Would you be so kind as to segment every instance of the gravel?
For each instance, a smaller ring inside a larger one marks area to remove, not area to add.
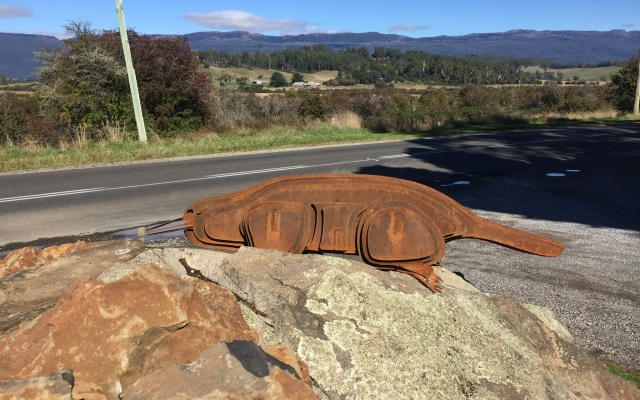
[[[525,230],[552,238],[564,244],[565,250],[560,257],[541,257],[520,252],[479,240],[465,239],[449,242],[442,265],[455,272],[463,274],[465,278],[484,292],[511,296],[520,302],[545,306],[551,309],[574,337],[576,344],[602,359],[610,361],[640,372],[640,256],[640,207],[637,200],[640,196],[638,168],[612,172],[616,162],[611,161],[610,168],[597,169],[586,166],[566,167],[580,172],[572,172],[563,177],[547,177],[543,170],[533,171],[529,177],[499,177],[472,181],[468,188],[457,188],[448,194],[481,216],[502,224]]]
[[[558,239],[565,244],[565,252],[558,258],[539,257],[506,249],[490,243],[476,240],[460,240],[447,243],[447,254],[441,264],[453,271],[462,273],[466,279],[484,292],[510,296],[522,303],[541,305],[551,309],[574,337],[576,344],[604,360],[609,360],[632,369],[640,370],[640,280],[634,271],[638,270],[637,250],[640,246],[640,238],[636,232],[607,228],[595,228],[581,224],[531,220],[512,215],[476,211],[482,216],[498,222]]]

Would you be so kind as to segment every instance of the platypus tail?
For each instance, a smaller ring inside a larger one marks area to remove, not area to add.
[[[487,241],[518,250],[542,256],[558,256],[563,252],[564,248],[562,244],[551,239],[531,233],[503,225],[484,219],[476,223],[472,232],[468,232],[462,237],[473,238]]]

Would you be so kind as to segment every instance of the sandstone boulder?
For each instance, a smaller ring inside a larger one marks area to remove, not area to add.
[[[234,296],[227,290],[207,282],[188,277],[179,277],[168,270],[146,265],[118,281],[107,283],[86,279],[77,281],[63,293],[56,305],[38,319],[0,337],[0,379],[5,381],[46,375],[64,368],[72,369],[77,382],[97,383],[108,397],[113,398],[147,372],[172,364],[185,364],[195,361],[205,349],[222,341],[257,340],[257,334],[244,321]]]
[[[41,400],[68,400],[72,397],[73,376],[71,371],[65,371],[52,374],[50,376],[6,382],[0,382],[0,400],[16,400],[20,399]]]
[[[142,242],[99,244],[93,249],[56,258],[38,268],[15,272],[0,280],[0,322],[15,310],[28,310],[33,299],[45,299],[56,307],[23,314],[19,328],[14,323],[0,338],[0,382],[0,395],[28,390],[32,398],[58,398],[58,392],[67,397],[72,384],[72,399],[197,398],[319,398],[328,399],[367,398],[458,399],[639,399],[640,393],[634,385],[611,375],[603,364],[573,345],[571,336],[547,309],[531,306],[523,307],[511,299],[483,294],[455,275],[441,269],[446,284],[442,294],[433,294],[408,275],[379,271],[352,258],[291,254],[245,247],[233,254],[202,249],[146,249]],[[40,290],[47,293],[39,297],[32,294]]]
[[[231,291],[242,301],[246,320],[260,332],[262,344],[284,343],[292,347],[309,368],[312,379],[323,395],[331,399],[357,398],[362,399],[398,398],[431,399],[481,398],[486,399],[638,399],[640,393],[634,385],[610,374],[604,365],[553,331],[532,313],[512,300],[470,291],[447,288],[440,294],[432,294],[411,277],[398,273],[378,271],[355,260],[315,255],[296,255],[244,247],[237,253],[224,256],[208,250],[182,250],[181,262]]]
[[[53,307],[65,287],[78,279],[94,278],[115,264],[129,260],[146,249],[143,242],[136,240],[123,240],[119,241],[109,241],[89,244],[90,248],[81,251],[77,249],[87,247],[81,241],[75,245],[64,245],[42,251],[32,248],[19,249],[10,254],[2,260],[5,266],[12,269],[19,265],[20,269],[0,279],[0,334],[15,328],[23,322],[32,320],[43,312]],[[59,254],[72,249],[77,250],[71,253]]]
[[[73,243],[51,246],[41,249],[33,247],[26,247],[15,250],[11,252],[0,261],[0,278],[18,271],[35,268],[45,263],[61,256],[89,249],[95,246],[98,243],[89,243],[82,241],[78,241]]]
[[[125,391],[122,395],[122,399],[224,399],[228,398],[269,400],[274,399],[303,400],[318,399],[311,387],[301,380],[293,368],[265,352],[254,341],[236,341],[228,343],[218,343],[205,350],[197,360],[187,365],[172,364],[154,371],[144,376]]]

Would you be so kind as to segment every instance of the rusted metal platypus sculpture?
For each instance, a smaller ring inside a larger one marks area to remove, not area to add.
[[[461,238],[481,239],[519,250],[543,256],[559,256],[564,249],[560,243],[547,238],[498,224],[478,216],[447,196],[431,188],[409,181],[381,176],[342,174],[321,175],[300,175],[275,178],[240,192],[209,198],[191,205],[184,211],[185,234],[190,242],[201,247],[232,250],[244,245],[296,253],[304,252],[358,254],[364,262],[383,270],[396,270],[413,276],[434,292],[440,291],[440,279],[432,269],[445,255],[445,242]]]

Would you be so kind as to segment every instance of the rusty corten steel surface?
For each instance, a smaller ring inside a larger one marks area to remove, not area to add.
[[[412,275],[433,291],[440,291],[438,278],[432,269],[445,254],[445,241],[462,238],[482,239],[515,249],[543,256],[559,256],[563,250],[562,244],[547,238],[492,222],[476,215],[447,196],[431,188],[410,181],[380,176],[343,174],[323,174],[279,177],[239,192],[206,199],[191,205],[184,211],[185,233],[190,242],[201,247],[232,250],[244,245],[273,249],[294,253],[313,252],[333,252],[359,255],[364,262],[381,269],[394,270]]]

